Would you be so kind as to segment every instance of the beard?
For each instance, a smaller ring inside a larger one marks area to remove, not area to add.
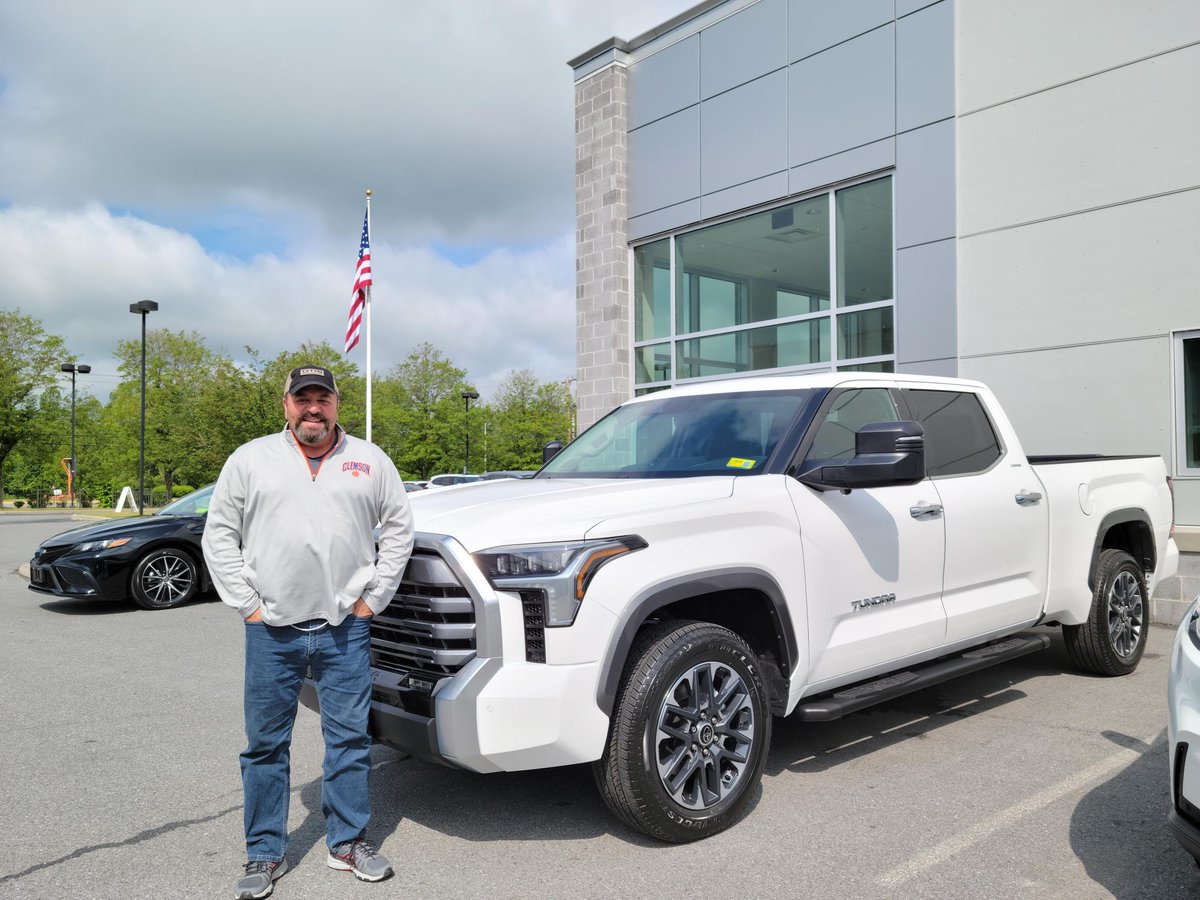
[[[328,420],[318,417],[303,416],[296,421],[292,429],[297,439],[303,444],[310,446],[317,446],[326,440],[330,432]]]

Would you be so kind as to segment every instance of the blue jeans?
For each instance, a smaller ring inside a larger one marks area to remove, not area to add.
[[[368,721],[371,686],[369,654],[370,620],[350,615],[338,626],[329,625],[307,632],[325,620],[276,627],[259,622],[245,624],[246,639],[244,713],[248,745],[240,756],[244,798],[244,822],[248,860],[281,861],[287,849],[287,825],[290,791],[290,746],[301,684],[310,667],[318,692],[325,749],[323,771],[322,798],[329,847],[362,837],[370,816],[368,785],[370,771]]]

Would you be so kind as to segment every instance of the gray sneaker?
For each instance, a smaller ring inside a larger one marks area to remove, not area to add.
[[[277,862],[261,861],[251,861],[245,864],[245,874],[237,883],[235,887],[235,897],[239,900],[260,900],[272,894],[274,881],[281,877],[288,869],[288,862],[284,859]]]
[[[388,859],[376,850],[370,842],[361,838],[338,845],[329,851],[327,862],[328,866],[334,869],[352,872],[358,879],[374,883],[383,880],[393,875],[393,869]]]

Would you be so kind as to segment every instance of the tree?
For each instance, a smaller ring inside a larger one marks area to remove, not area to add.
[[[61,338],[46,333],[38,320],[21,314],[19,309],[10,310],[0,309],[0,471],[12,450],[34,433],[39,403],[42,393],[55,387],[60,363],[70,361]],[[0,500],[3,500],[3,480],[0,478]]]
[[[232,361],[208,349],[200,335],[157,329],[146,334],[146,457],[148,467],[158,470],[163,482],[167,499],[171,499],[173,484],[178,474],[187,482],[207,474],[211,468],[213,431],[195,415],[201,396],[213,383],[222,383],[221,375],[228,375],[233,366]],[[114,396],[114,406],[119,403],[128,418],[140,420],[141,342],[133,339],[118,342],[119,369],[126,378]],[[137,410],[127,410],[135,402]]]
[[[463,413],[461,392],[468,388],[465,371],[454,366],[431,343],[423,342],[378,385],[384,415],[376,415],[377,435],[375,441],[388,452],[403,473],[425,479],[441,472],[460,471],[463,465]]]
[[[498,387],[494,401],[489,407],[487,445],[488,467],[499,470],[535,469],[541,467],[542,449],[550,440],[568,440],[571,426],[571,398],[565,382],[555,381],[539,383],[530,369],[510,371]]]

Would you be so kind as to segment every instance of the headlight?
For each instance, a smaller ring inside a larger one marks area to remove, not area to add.
[[[535,591],[541,593],[545,600],[547,627],[572,625],[588,586],[598,570],[609,561],[630,552],[644,548],[648,544],[638,536],[620,537],[549,544],[497,547],[475,553],[474,559],[493,586],[498,589],[524,592]]]
[[[76,546],[72,552],[91,552],[109,549],[122,546],[130,542],[132,538],[121,538],[87,542]]]

